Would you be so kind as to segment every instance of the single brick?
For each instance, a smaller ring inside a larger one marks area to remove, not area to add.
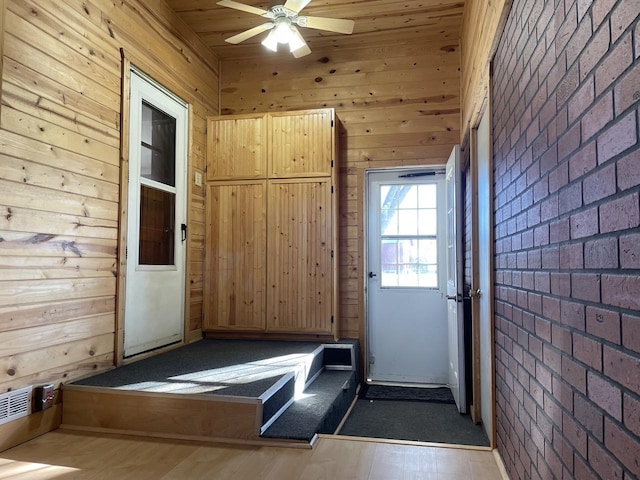
[[[602,376],[590,371],[587,374],[587,384],[588,398],[614,418],[620,421],[622,420],[622,392],[620,388]]]
[[[582,206],[582,182],[576,182],[569,185],[559,191],[559,214],[562,215],[574,211]]]
[[[640,207],[639,194],[635,193],[621,198],[604,203],[600,207],[600,232],[604,233],[635,228],[640,226]]]
[[[603,415],[593,404],[581,395],[577,394],[574,397],[574,415],[577,421],[581,423],[593,436],[601,442],[603,441],[604,424]]]
[[[640,185],[640,149],[636,149],[627,155],[617,161],[617,176],[618,186],[622,191]]]
[[[600,274],[584,273],[573,273],[571,275],[572,295],[571,293],[572,298],[594,302],[600,302]]]
[[[640,438],[640,402],[628,394],[625,394],[623,400],[623,408],[624,416],[623,420],[625,427],[635,434]]]
[[[591,41],[581,55],[579,61],[579,76],[583,81],[608,51],[609,47],[610,35],[609,25],[608,22],[603,24],[601,28],[596,33],[592,38]]]
[[[549,192],[553,193],[557,191],[561,188],[568,184],[569,176],[569,162],[564,162],[552,171],[550,173],[548,182]]]
[[[636,63],[632,70],[623,76],[614,87],[615,103],[615,111],[617,116],[621,115],[626,109],[640,101],[640,62],[634,62]]]
[[[631,355],[606,345],[603,347],[604,363],[604,374],[614,381],[619,383],[623,386],[635,392],[640,391],[640,357]]]
[[[585,205],[589,204],[615,194],[616,192],[616,177],[615,164],[612,163],[604,167],[597,169],[594,173],[590,175],[583,180],[583,200]]]
[[[621,344],[621,327],[620,314],[617,312],[589,306],[586,310],[586,319],[587,333],[617,344]],[[638,330],[638,338],[640,341],[640,327]]]
[[[635,316],[624,314],[622,317],[622,344],[629,349],[640,353],[640,316]]]
[[[640,269],[640,233],[633,233],[635,234],[624,235],[620,237],[620,266],[623,268],[627,268]]]
[[[640,14],[640,5],[637,0],[621,0],[611,14],[611,31],[612,43],[614,43],[624,32],[627,28]]]
[[[596,147],[596,142],[591,142],[585,146],[569,158],[569,179],[572,181],[586,174],[595,168],[597,164]]]
[[[560,320],[564,326],[565,325],[584,331],[585,329],[585,312],[583,304],[566,300],[560,300]],[[571,280],[572,286],[571,290],[574,291],[573,283],[576,279],[572,276]]]
[[[550,283],[551,293],[555,295],[564,296],[570,296],[571,288],[570,273],[563,273],[551,272],[550,277]]]
[[[593,15],[594,29],[598,27],[602,22],[606,16],[610,13],[617,0],[593,0]]]
[[[585,268],[590,269],[613,269],[618,268],[618,240],[614,237],[605,237],[585,242],[584,250]],[[638,259],[640,263],[640,255]]]
[[[595,135],[608,123],[613,120],[614,116],[613,111],[613,96],[612,92],[608,92],[587,112],[581,120],[582,142],[588,141],[591,137]]]
[[[605,445],[614,456],[629,470],[632,475],[636,477],[640,476],[640,460],[638,453],[640,446],[638,439],[631,436],[620,428],[610,420],[605,417]]]
[[[586,369],[581,365],[573,360],[568,356],[562,356],[562,378],[580,392],[586,395]]]
[[[633,60],[633,53],[632,48],[631,35],[627,34],[622,39],[618,45],[613,50],[608,52],[601,64],[597,68],[595,74],[595,80],[596,96],[598,96],[612,84],[631,64]]]
[[[552,244],[559,243],[570,239],[570,223],[568,218],[564,218],[564,219],[553,221],[549,225],[549,242]]]
[[[582,269],[584,265],[583,256],[583,245],[580,243],[573,243],[575,244],[562,245],[559,250],[559,267],[562,269]]]
[[[622,469],[612,456],[596,442],[593,439],[589,438],[588,443],[588,449],[589,453],[588,458],[590,465],[598,474],[600,479],[623,480],[623,474]]]
[[[592,236],[599,232],[598,221],[598,211],[597,207],[594,207],[575,214],[570,217],[571,227],[571,239],[577,239]]]
[[[602,352],[601,343],[577,332],[573,332],[573,354],[576,359],[588,365],[595,370],[602,371]]]
[[[626,150],[637,143],[636,120],[635,112],[633,111],[614,124],[609,126],[597,139],[597,147],[598,163],[601,164],[607,161]]]
[[[640,292],[640,276],[636,275],[624,275],[602,274],[601,281],[602,303],[607,305],[611,305],[622,308],[640,310],[640,295],[637,293]]]
[[[581,129],[580,123],[576,123],[572,128],[559,138],[558,143],[558,152],[557,150],[558,161],[561,162],[580,146],[581,138]]]
[[[557,110],[559,110],[562,106],[573,94],[579,86],[579,73],[577,65],[574,65],[562,78],[557,88]],[[600,54],[603,55],[606,50]]]
[[[569,123],[572,123],[583,115],[593,104],[595,97],[595,84],[594,77],[590,76],[587,80],[582,83],[575,93],[570,99],[567,106],[568,118]],[[583,139],[585,138],[583,133]]]
[[[574,418],[566,413],[563,413],[562,432],[564,436],[579,454],[586,458],[587,455],[587,438],[588,436],[586,430],[576,422]]]

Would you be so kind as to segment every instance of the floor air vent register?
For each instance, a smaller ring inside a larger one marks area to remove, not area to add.
[[[0,394],[0,425],[27,415],[31,412],[31,399],[32,387],[29,386],[2,394]]]

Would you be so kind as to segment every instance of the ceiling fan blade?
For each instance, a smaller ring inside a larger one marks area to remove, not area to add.
[[[245,31],[233,36],[226,39],[225,41],[232,44],[236,44],[240,43],[261,33],[274,27],[274,23],[266,23],[261,25]]]
[[[254,14],[259,15],[264,15],[267,11],[259,8],[237,2],[233,0],[221,0],[216,3],[219,5]]]
[[[308,16],[306,17],[298,17],[298,21],[302,18],[306,19],[306,26],[299,22],[299,25],[308,27],[309,28],[322,30],[346,34],[352,34],[355,22],[352,20]]]
[[[309,4],[311,0],[287,0],[284,6],[287,9],[295,12],[298,13],[305,7]]]

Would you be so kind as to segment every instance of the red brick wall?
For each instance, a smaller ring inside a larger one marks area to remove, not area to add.
[[[515,0],[494,60],[493,95],[496,267],[496,387],[498,447],[512,479],[634,479],[640,476],[640,155],[638,118],[640,103],[640,0]]]

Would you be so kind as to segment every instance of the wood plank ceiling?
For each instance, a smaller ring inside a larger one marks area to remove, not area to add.
[[[329,47],[350,48],[360,48],[365,45],[377,46],[389,44],[414,44],[430,37],[447,35],[451,38],[458,38],[460,30],[464,0],[314,0],[301,11],[303,15],[350,19],[355,21],[354,33],[350,35],[337,34],[305,28],[300,31],[312,50]],[[170,6],[187,25],[222,59],[232,58],[236,59],[254,57],[264,54],[264,48],[260,43],[267,33],[261,34],[238,45],[227,44],[224,39],[265,22],[260,16],[219,6],[215,0],[167,0]],[[239,0],[243,3],[267,10],[272,5],[283,4],[285,0],[272,2],[260,0]]]

